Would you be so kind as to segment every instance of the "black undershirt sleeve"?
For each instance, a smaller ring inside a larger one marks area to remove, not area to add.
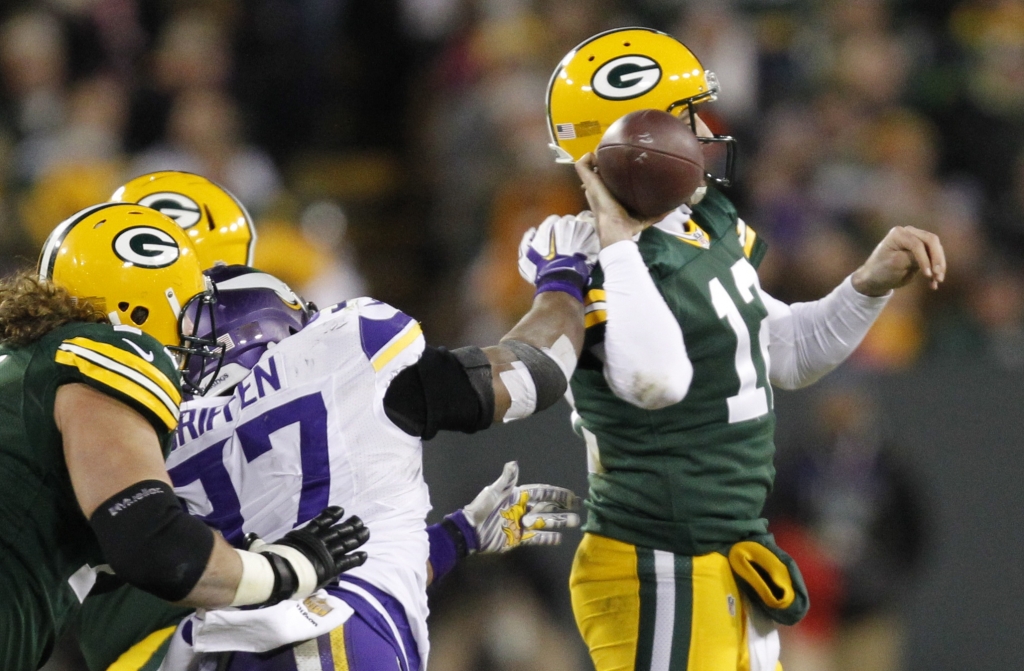
[[[472,433],[488,427],[493,422],[494,399],[490,365],[480,348],[463,348],[453,351],[428,346],[417,363],[404,369],[391,381],[383,401],[385,413],[394,424],[406,433],[427,440],[433,438],[440,429]]]

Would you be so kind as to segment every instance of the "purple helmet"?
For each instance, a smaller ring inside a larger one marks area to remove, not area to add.
[[[219,265],[204,272],[214,282],[215,301],[211,316],[208,311],[200,314],[194,330],[195,336],[215,340],[224,349],[220,365],[212,366],[200,356],[186,360],[183,375],[186,389],[194,395],[220,395],[231,392],[237,383],[245,377],[270,346],[301,330],[312,314],[310,306],[289,288],[284,282],[269,274],[241,265]],[[195,309],[186,319],[195,320]]]

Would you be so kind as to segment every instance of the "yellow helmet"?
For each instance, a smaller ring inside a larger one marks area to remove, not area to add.
[[[155,210],[133,204],[106,203],[87,208],[68,218],[53,230],[43,246],[37,267],[39,276],[66,288],[72,296],[88,300],[105,312],[113,324],[133,326],[152,336],[165,346],[178,349],[190,339],[182,335],[181,314],[190,301],[209,298],[210,292],[193,247],[177,223]]]
[[[588,39],[569,52],[556,67],[548,86],[547,109],[549,131],[557,162],[570,163],[595,150],[602,136],[609,126],[624,115],[641,109],[656,109],[689,116],[691,127],[697,132],[692,106],[717,99],[719,89],[718,80],[685,45],[667,34],[649,28],[620,28],[601,33]],[[729,136],[700,137],[701,142],[723,142],[727,149],[726,176],[707,175],[713,181],[726,186],[731,182],[735,140]]]
[[[196,249],[201,267],[205,270],[220,262],[230,265],[251,265],[256,238],[255,228],[246,209],[230,192],[205,177],[182,171],[160,171],[137,177],[116,190],[110,198],[111,202],[135,203],[156,209],[173,219],[187,234]]]

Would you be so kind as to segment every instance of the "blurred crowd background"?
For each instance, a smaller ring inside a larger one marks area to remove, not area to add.
[[[575,174],[552,161],[543,104],[548,78],[560,58],[578,42],[604,29],[637,24],[665,30],[685,42],[722,81],[720,101],[700,107],[711,128],[740,139],[738,184],[727,193],[771,248],[759,274],[764,289],[787,302],[820,298],[851,272],[892,225],[913,225],[940,234],[949,259],[948,280],[938,293],[921,283],[898,292],[855,356],[826,391],[791,406],[803,429],[780,437],[779,485],[769,507],[781,543],[803,562],[816,606],[806,624],[785,633],[788,670],[932,668],[905,661],[901,604],[942,540],[929,504],[929,486],[886,423],[872,384],[929,368],[972,367],[1013,378],[1024,366],[1024,0],[145,0],[7,0],[0,5],[0,274],[32,264],[48,231],[71,212],[106,199],[127,178],[158,169],[194,170],[225,185],[246,204],[258,224],[256,262],[322,305],[364,293],[392,303],[420,319],[431,342],[451,346],[492,343],[528,308],[533,293],[516,272],[516,250],[522,233],[549,214],[576,212],[585,206]],[[564,552],[487,562],[459,574],[439,589],[433,669],[587,669],[566,605]],[[582,450],[575,445],[552,458],[584,485]],[[456,480],[458,473],[436,461],[438,477]],[[468,498],[487,479],[454,489]],[[51,668],[78,668],[71,652]]]

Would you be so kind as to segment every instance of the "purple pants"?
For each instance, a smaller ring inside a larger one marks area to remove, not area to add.
[[[420,671],[418,651],[402,606],[395,599],[357,578],[343,577],[343,582],[367,592],[387,613],[391,623],[365,598],[342,587],[328,586],[328,592],[345,601],[355,612],[342,626],[316,639],[266,653],[231,653],[231,658],[224,669],[230,671]],[[397,639],[391,624],[399,630]]]

